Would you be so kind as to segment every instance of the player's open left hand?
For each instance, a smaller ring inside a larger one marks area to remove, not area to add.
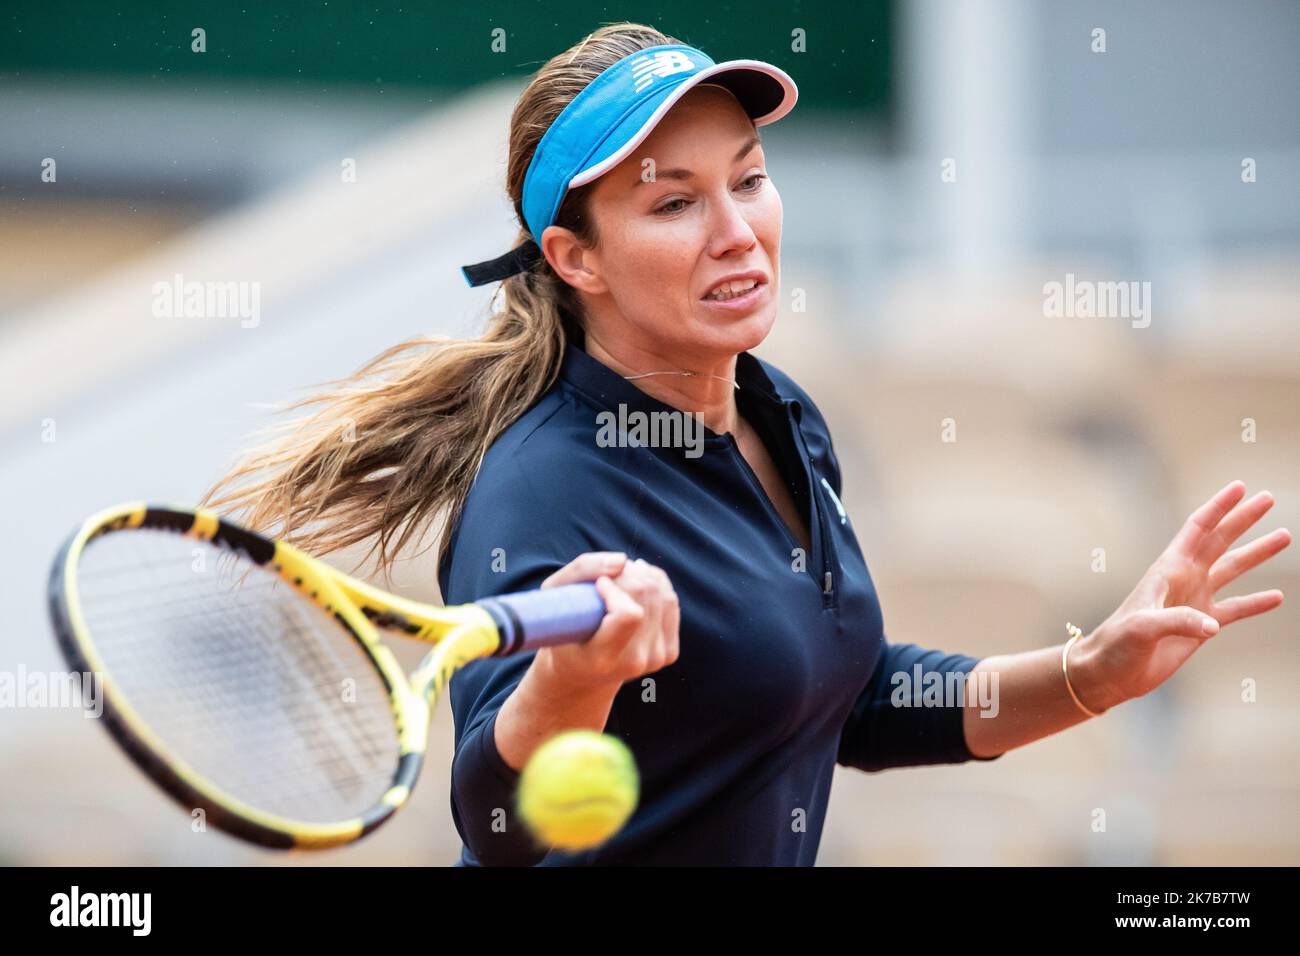
[[[1245,484],[1234,480],[1193,512],[1163,553],[1157,558],[1119,608],[1087,637],[1079,640],[1070,652],[1071,676],[1078,667],[1084,688],[1079,690],[1083,704],[1098,711],[1145,694],[1164,682],[1206,641],[1233,622],[1274,610],[1283,602],[1283,593],[1275,588],[1216,601],[1215,595],[1242,575],[1285,549],[1291,542],[1290,532],[1283,527],[1241,546],[1228,549],[1274,505],[1274,498],[1265,490],[1244,501]]]

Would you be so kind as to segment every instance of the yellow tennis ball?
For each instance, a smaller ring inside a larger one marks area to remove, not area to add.
[[[632,754],[618,738],[588,730],[574,730],[557,734],[537,748],[523,769],[517,793],[518,809],[528,827],[542,843],[567,851],[586,850],[603,843],[620,829],[635,809],[639,794],[639,777]]]

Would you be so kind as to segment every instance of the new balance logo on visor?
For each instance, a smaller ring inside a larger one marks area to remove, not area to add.
[[[685,53],[675,50],[666,50],[638,57],[632,61],[635,92],[640,93],[653,83],[656,77],[662,77],[681,72],[689,72],[695,69],[695,64]]]

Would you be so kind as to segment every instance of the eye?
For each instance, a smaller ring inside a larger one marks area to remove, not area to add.
[[[682,211],[689,202],[683,198],[677,198],[668,201],[656,209],[655,213],[659,215],[666,215]],[[680,207],[674,207],[678,203],[685,204]]]
[[[655,215],[671,215],[682,211],[690,204],[689,200],[680,197],[666,202],[654,210]],[[743,180],[741,187],[742,191],[753,193],[761,189],[768,176],[764,173],[755,173]]]

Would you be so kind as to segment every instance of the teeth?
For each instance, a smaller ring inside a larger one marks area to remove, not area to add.
[[[757,280],[751,278],[723,283],[716,287],[706,298],[717,300],[725,300],[747,292],[757,285]]]

